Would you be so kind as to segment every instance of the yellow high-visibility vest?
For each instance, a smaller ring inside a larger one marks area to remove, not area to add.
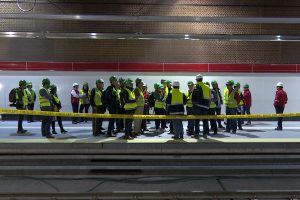
[[[183,93],[178,89],[174,89],[173,88],[172,93],[171,105],[183,105]]]
[[[231,90],[233,91],[229,94],[229,90],[227,88],[227,90],[224,94],[224,103],[226,107],[231,108],[237,108],[237,102],[235,98],[234,99],[235,95],[235,90]]]
[[[135,99],[135,95],[133,91],[132,91],[127,88],[124,89],[128,92],[129,98],[129,100],[130,102],[125,103],[124,108],[126,110],[135,110],[137,108],[137,104]]]
[[[241,106],[245,105],[244,104],[243,100],[241,99],[238,105]],[[241,98],[241,92],[242,91],[238,90],[238,93]]]
[[[144,95],[142,90],[141,89],[137,87],[138,90],[140,95],[139,96],[136,101],[137,105],[137,106],[142,107],[144,107],[145,103]]]
[[[39,91],[39,101],[40,107],[50,107],[51,104],[49,99],[40,95],[40,91],[42,90],[46,90],[46,92],[50,95],[48,90],[42,87]]]
[[[57,96],[53,95],[52,95],[54,100],[56,104],[59,104],[60,102],[60,100]],[[54,111],[57,112],[58,110],[57,106],[54,105]]]
[[[23,95],[22,100],[23,106],[27,106],[28,104],[29,99],[28,98],[27,91],[25,90],[23,90]],[[20,90],[16,89],[16,100],[20,100],[19,99],[18,91]]]
[[[103,91],[102,91],[97,88],[95,88],[95,91],[94,102],[96,106],[101,106],[103,104],[102,101],[102,97]]]
[[[193,107],[192,100],[192,92],[189,92],[189,90],[186,94],[187,99],[187,103],[186,106],[190,108]]]

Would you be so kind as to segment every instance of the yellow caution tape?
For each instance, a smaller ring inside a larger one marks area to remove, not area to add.
[[[290,117],[300,117],[300,113],[273,114],[262,114],[240,115],[137,115],[115,114],[100,114],[84,113],[62,112],[42,111],[20,110],[19,110],[0,108],[0,113],[3,114],[12,114],[17,115],[21,114],[26,115],[51,116],[72,117],[97,118],[118,118],[125,119],[129,118],[134,119],[181,119],[185,120],[196,119],[223,119],[228,118],[226,119],[245,118],[272,118],[285,117],[283,118]]]

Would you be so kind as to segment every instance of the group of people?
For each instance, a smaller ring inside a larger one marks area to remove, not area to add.
[[[252,98],[248,83],[243,86],[243,91],[240,90],[240,83],[229,80],[226,82],[226,86],[222,94],[217,81],[208,82],[204,82],[202,74],[198,74],[194,81],[188,81],[188,91],[185,93],[180,90],[180,82],[176,81],[172,82],[168,80],[162,79],[160,83],[154,83],[154,91],[150,93],[142,79],[138,78],[136,80],[119,78],[112,76],[109,78],[110,84],[105,90],[103,78],[96,80],[95,87],[90,90],[88,83],[84,83],[81,90],[79,90],[79,84],[74,83],[70,94],[73,113],[84,112],[88,113],[90,105],[92,108],[92,112],[98,114],[103,114],[108,110],[109,114],[148,115],[151,108],[154,108],[155,115],[199,115],[220,115],[222,105],[225,104],[225,115],[250,114]],[[147,120],[126,118],[128,119],[118,119],[110,118],[106,133],[104,132],[105,128],[102,126],[103,118],[93,118],[92,124],[93,136],[106,135],[108,137],[116,137],[119,132],[125,132],[124,139],[133,139],[147,131]],[[51,84],[49,79],[42,79],[42,86],[39,90],[38,97],[41,110],[46,111],[58,112],[61,108],[60,100],[57,95],[57,87]],[[237,129],[242,130],[242,124],[244,123],[242,119],[229,119],[225,120],[226,127],[223,127],[221,120],[209,119],[203,119],[203,126],[202,135],[205,139],[211,130],[212,134],[217,134],[219,129],[225,128],[225,132],[236,133]],[[16,91],[16,108],[20,110],[28,109],[33,110],[36,99],[36,95],[32,88],[32,83],[21,80]],[[164,133],[169,125],[169,130],[174,139],[182,139],[184,134],[183,124],[181,119],[173,119],[169,121],[164,119],[155,119],[155,133]],[[67,132],[63,127],[61,117],[55,117],[43,116],[41,126],[43,136],[49,138],[53,138],[53,134],[57,134],[55,130],[55,121],[57,120],[62,134]],[[274,105],[277,113],[283,113],[285,105],[287,102],[287,95],[283,88],[283,84],[278,82]],[[199,139],[200,131],[199,119],[188,120],[187,135],[191,136]],[[26,132],[23,128],[22,124],[23,120],[23,115],[19,115],[18,126],[18,133],[22,134]],[[82,118],[74,117],[71,122],[75,124],[87,121],[87,118]],[[279,118],[276,130],[282,130],[282,118]],[[247,119],[246,125],[251,125],[251,120]],[[33,122],[32,116],[28,116],[28,121]],[[52,135],[50,128],[50,124],[52,124]]]

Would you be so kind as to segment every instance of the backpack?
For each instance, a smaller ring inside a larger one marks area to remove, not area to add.
[[[16,98],[16,93],[18,88],[13,88],[9,93],[9,102],[14,103],[17,101]]]

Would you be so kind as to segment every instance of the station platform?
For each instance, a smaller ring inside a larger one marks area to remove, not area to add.
[[[66,134],[60,134],[58,126],[57,129],[58,135],[55,135],[56,139],[47,139],[42,137],[41,134],[40,122],[29,123],[25,122],[23,124],[24,129],[28,130],[28,134],[22,135],[16,135],[17,127],[17,121],[2,121],[0,127],[0,143],[165,143],[172,142],[187,143],[210,142],[226,143],[245,142],[300,142],[300,122],[290,121],[284,122],[284,131],[275,131],[276,123],[275,121],[265,121],[261,122],[255,121],[250,126],[243,126],[243,130],[237,130],[237,134],[226,133],[224,129],[219,129],[219,133],[217,135],[209,134],[208,139],[204,139],[200,133],[200,139],[195,139],[185,134],[183,140],[174,140],[168,130],[163,133],[154,133],[154,121],[147,125],[149,130],[143,135],[139,136],[133,140],[123,140],[124,133],[119,133],[117,137],[113,138],[108,138],[103,135],[96,137],[92,137],[92,126],[91,122],[75,124],[73,124],[69,121],[63,122],[65,129],[69,132]],[[108,123],[104,122],[102,127],[106,128]],[[183,122],[185,129],[187,125],[187,122]]]

